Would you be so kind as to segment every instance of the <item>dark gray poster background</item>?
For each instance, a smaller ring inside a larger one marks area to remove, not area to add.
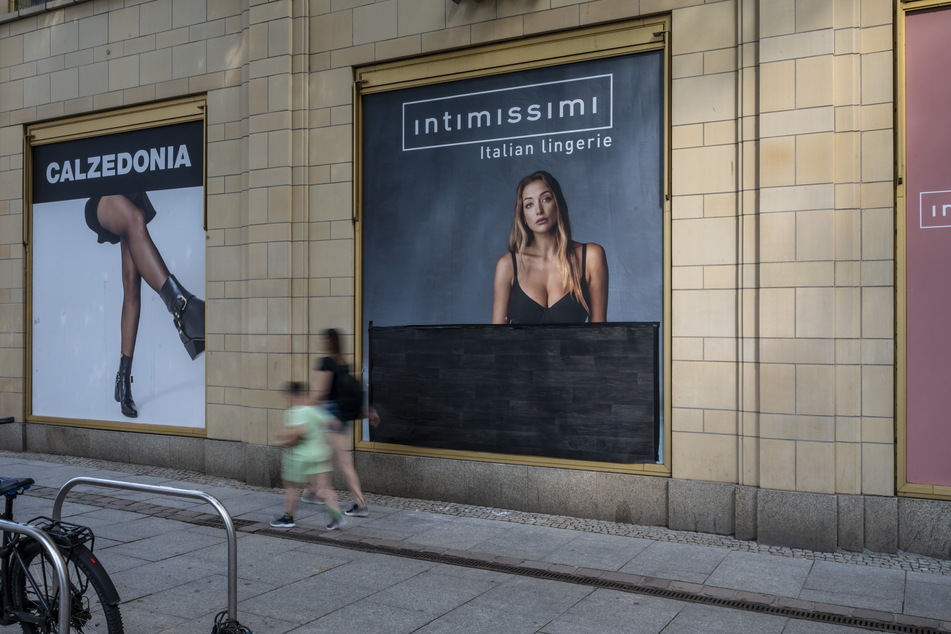
[[[494,272],[498,258],[506,253],[518,180],[537,169],[549,171],[560,182],[569,207],[573,240],[599,243],[604,247],[610,271],[607,321],[663,321],[663,53],[651,52],[370,95],[363,97],[363,299],[364,333],[370,321],[376,326],[490,323]],[[503,89],[611,74],[613,91],[611,128],[403,151],[403,104],[484,92],[486,108],[510,106],[512,96]],[[595,138],[611,137],[611,146],[556,153],[541,153],[541,143]],[[486,159],[486,150],[521,147],[532,145],[535,154]]]

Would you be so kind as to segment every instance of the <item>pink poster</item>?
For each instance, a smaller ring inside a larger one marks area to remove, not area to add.
[[[906,250],[906,389],[907,479],[909,483],[951,487],[951,274],[951,116],[951,84],[948,80],[948,70],[951,66],[951,49],[948,45],[948,35],[951,31],[951,8],[908,13],[906,20]]]

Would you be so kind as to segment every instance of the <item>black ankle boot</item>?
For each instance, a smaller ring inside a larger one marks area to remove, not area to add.
[[[122,414],[129,418],[137,418],[137,412],[135,404],[133,400],[131,389],[132,378],[131,374],[132,358],[123,354],[120,359],[120,363],[119,370],[116,376],[115,391],[115,400],[120,403]]]
[[[205,347],[205,303],[182,287],[174,276],[170,275],[161,289],[160,295],[168,310],[172,314],[175,325],[185,349],[193,360],[203,352]]]

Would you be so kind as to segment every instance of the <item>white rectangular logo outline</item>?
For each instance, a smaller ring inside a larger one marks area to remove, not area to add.
[[[560,80],[466,93],[445,97],[441,97],[405,102],[401,103],[401,151],[408,151],[484,143],[526,138],[532,138],[549,135],[558,135],[608,129],[613,129],[613,73],[604,73],[604,74]],[[459,142],[407,148],[406,143],[406,106],[441,101],[494,93],[518,90],[529,88],[604,78],[609,78],[609,119],[607,125],[602,126],[554,132],[535,133]]]
[[[924,225],[924,214],[925,214],[923,198],[925,194],[951,194],[951,190],[938,190],[934,191],[925,191],[919,192],[919,229],[946,228],[951,228],[951,216],[949,216],[949,224],[936,225],[934,224]],[[949,197],[949,205],[951,205],[951,197]]]

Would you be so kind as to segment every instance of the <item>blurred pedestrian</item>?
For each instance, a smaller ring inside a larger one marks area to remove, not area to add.
[[[302,491],[310,484],[331,511],[331,522],[325,527],[328,531],[340,528],[344,522],[331,481],[332,465],[331,460],[332,452],[327,439],[326,427],[335,419],[322,408],[314,406],[306,384],[302,382],[289,382],[284,391],[288,401],[288,408],[285,414],[285,425],[277,439],[278,446],[286,447],[282,462],[282,477],[285,489],[284,514],[271,521],[271,527],[290,528],[296,526],[294,516]]]
[[[354,464],[352,452],[352,420],[359,418],[363,412],[363,393],[359,382],[353,376],[341,353],[339,333],[334,329],[327,329],[321,334],[320,345],[324,356],[315,364],[313,384],[315,403],[322,406],[334,419],[328,426],[328,440],[332,450],[332,459],[334,466],[342,475],[353,497],[353,502],[343,513],[349,517],[367,517],[369,513]],[[304,493],[304,501],[320,503],[324,501],[319,493],[313,494]],[[380,418],[372,406],[367,413],[371,425],[376,426]]]

